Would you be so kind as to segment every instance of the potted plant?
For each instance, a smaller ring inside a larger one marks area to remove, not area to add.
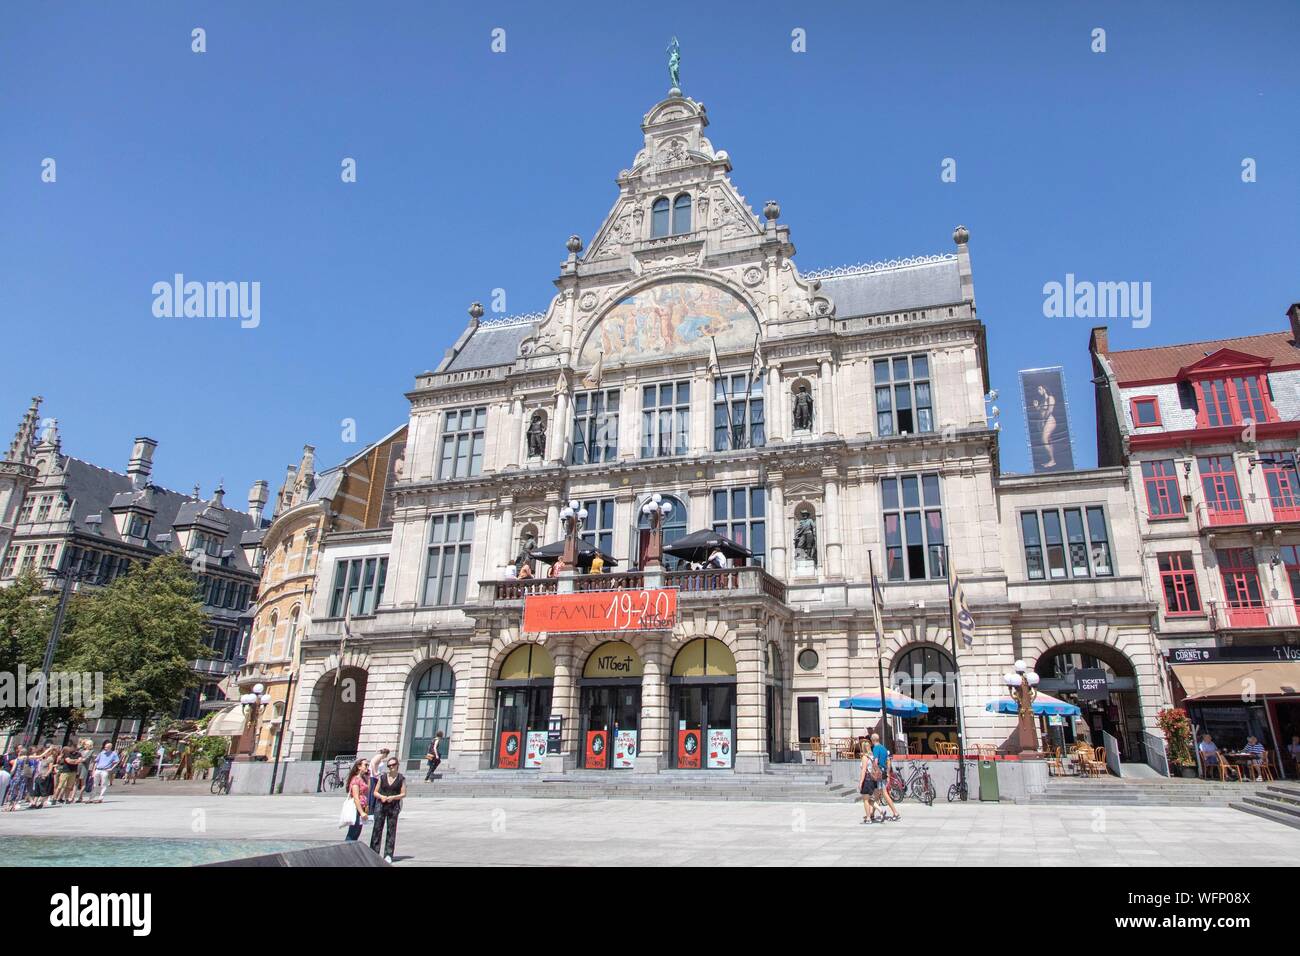
[[[1196,764],[1192,749],[1192,729],[1190,719],[1185,710],[1178,708],[1166,708],[1158,712],[1158,723],[1165,737],[1167,757],[1172,776],[1175,772],[1182,777],[1195,778],[1197,774]]]

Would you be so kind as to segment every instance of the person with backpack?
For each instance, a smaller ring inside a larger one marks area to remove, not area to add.
[[[898,822],[901,818],[889,792],[888,785],[889,772],[892,758],[888,751],[883,745],[879,734],[873,733],[871,737],[873,757],[881,771],[878,801],[882,799],[892,813],[891,820]]]
[[[871,748],[864,748],[861,762],[859,786],[859,792],[862,797],[864,814],[863,823],[875,823],[879,791],[886,785],[881,768]],[[881,810],[881,822],[885,813]]]

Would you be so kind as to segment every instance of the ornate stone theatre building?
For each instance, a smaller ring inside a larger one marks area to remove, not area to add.
[[[822,739],[863,731],[864,717],[838,708],[840,699],[878,686],[868,562],[881,579],[885,603],[883,665],[888,681],[932,702],[929,715],[900,725],[909,750],[926,753],[956,737],[955,665],[960,665],[966,741],[1009,746],[1016,719],[984,710],[1015,659],[1037,666],[1050,693],[1068,696],[1075,669],[1104,661],[1114,697],[1096,715],[1129,760],[1143,760],[1144,739],[1166,699],[1153,632],[1155,606],[1145,593],[1129,471],[1121,467],[1040,477],[999,475],[997,432],[989,423],[985,328],[977,317],[967,230],[957,227],[947,253],[818,272],[800,272],[790,231],[774,201],[755,214],[731,182],[729,155],[711,144],[703,105],[673,94],[644,115],[644,144],[619,179],[614,206],[589,245],[574,235],[544,313],[484,322],[482,307],[439,365],[414,382],[404,469],[395,487],[392,530],[358,543],[388,562],[382,596],[373,601],[323,553],[293,716],[293,756],[299,759],[391,747],[414,766],[440,731],[452,771],[500,767],[758,770]],[[536,595],[585,594],[615,603],[649,588],[672,590],[676,611],[657,629],[543,632],[524,625],[524,601]],[[658,504],[665,544],[704,528],[722,532],[754,552],[746,565],[701,571],[672,560],[655,567],[648,504]],[[585,540],[618,562],[601,573],[549,576],[547,563],[525,559],[532,546],[562,541],[571,501]],[[946,564],[950,560],[968,595],[977,629],[973,646],[952,648]],[[330,729],[332,707],[360,709],[347,736]]]

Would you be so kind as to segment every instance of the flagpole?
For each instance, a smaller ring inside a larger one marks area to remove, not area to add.
[[[756,334],[754,349],[747,379],[747,386],[745,398],[743,420],[746,438],[746,447],[752,447],[752,432],[750,420],[750,403],[753,383],[755,378],[755,359],[759,357],[758,348],[759,336]]]
[[[877,588],[874,570],[873,555],[869,550],[868,555],[873,611],[873,629],[875,633],[878,677],[881,699],[881,711],[883,743],[888,753],[893,753],[890,743],[887,705],[886,688],[883,666],[883,644],[880,623],[880,609],[876,600]]]
[[[716,389],[716,380],[721,378],[723,383],[723,391],[724,409],[726,418],[729,446],[729,450],[735,450],[736,447],[730,391],[728,387],[726,377],[722,375],[720,363],[717,357],[715,336],[710,335],[711,349],[711,365],[715,370],[715,391]]]
[[[963,714],[959,665],[957,655],[957,624],[955,599],[954,577],[948,545],[942,544],[948,588],[948,598],[950,621],[950,637],[954,666],[954,683],[958,728],[958,777],[960,794],[963,802],[968,799],[966,776],[964,742],[964,718]]]

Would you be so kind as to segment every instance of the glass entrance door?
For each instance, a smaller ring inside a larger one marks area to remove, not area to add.
[[[734,681],[722,682],[674,684],[672,688],[672,702],[675,766],[684,769],[729,769],[734,766],[736,689]]]
[[[596,685],[584,685],[582,689],[582,766],[587,769],[630,769],[634,767],[639,747],[639,721],[641,692],[640,679]]]
[[[545,681],[530,685],[501,687],[497,689],[495,746],[493,753],[493,766],[504,769],[539,769],[546,750],[546,729],[551,706],[552,681]]]

